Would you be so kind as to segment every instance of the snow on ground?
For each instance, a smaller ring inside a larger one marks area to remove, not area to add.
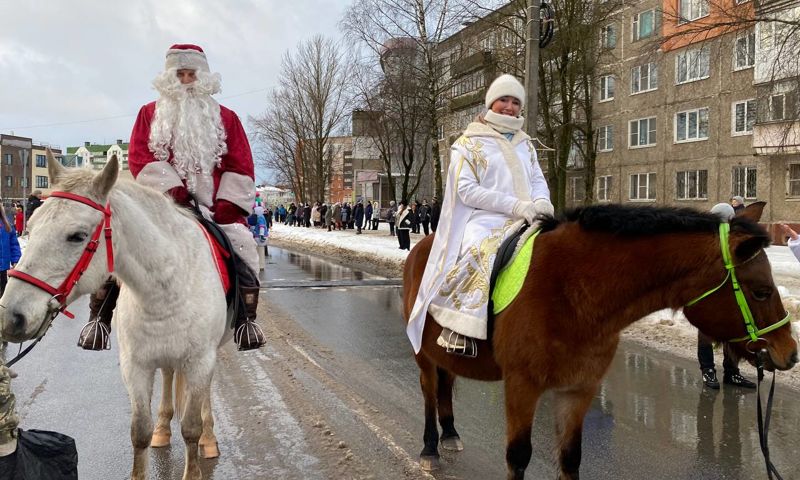
[[[381,275],[398,278],[402,277],[403,265],[408,252],[399,249],[397,238],[388,234],[388,224],[382,222],[377,231],[365,230],[359,235],[353,230],[335,231],[329,232],[325,229],[292,227],[276,223],[270,233],[270,244],[309,254],[326,257],[338,263]],[[696,358],[696,348],[697,330],[691,326],[680,311],[660,310],[635,323],[623,332],[623,337],[634,340],[654,349],[666,351],[689,358]],[[774,278],[782,297],[785,306],[795,320],[795,333],[798,329],[800,316],[800,264],[788,248],[783,246],[772,246],[766,250],[772,266]],[[787,382],[800,389],[800,366],[788,372],[778,373],[779,383]],[[742,362],[742,373],[754,380],[755,370]],[[721,375],[722,354],[717,351],[717,372]],[[411,234],[412,247],[425,235]]]

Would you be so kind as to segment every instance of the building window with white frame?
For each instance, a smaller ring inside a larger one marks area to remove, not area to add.
[[[676,57],[676,84],[681,84],[708,78],[710,74],[710,52],[708,47],[704,47],[688,49],[680,53]]]
[[[597,186],[597,200],[600,201],[606,201],[606,202],[611,200],[612,188],[613,183],[612,180],[612,176],[609,175],[605,176],[601,176],[597,178],[598,183]]]
[[[36,187],[37,188],[49,188],[48,176],[41,176],[37,175],[35,179]]]
[[[600,77],[600,102],[614,100],[615,88],[615,79],[613,75],[605,75]]]
[[[13,163],[13,154],[9,153],[8,153],[4,155],[6,165],[12,165]]]
[[[12,187],[13,185],[13,176],[6,176],[6,181],[5,183],[7,187]]]
[[[752,134],[757,112],[755,99],[749,99],[732,103],[732,136]]]
[[[613,150],[613,125],[607,125],[599,127],[598,132],[598,152],[609,152]]]
[[[614,24],[610,24],[603,27],[601,31],[601,47],[607,49],[611,49],[615,48],[616,44],[616,29]]]
[[[581,202],[585,199],[586,195],[585,182],[583,177],[573,177],[570,178],[572,197],[572,201],[577,202]]]
[[[631,95],[651,91],[656,90],[658,86],[658,73],[656,63],[651,62],[646,64],[634,66],[631,70]]]
[[[788,175],[788,195],[792,197],[800,197],[800,163],[789,164]]]
[[[691,170],[689,171],[678,171],[676,177],[676,198],[680,200],[703,200],[708,198],[707,189],[707,184],[708,170]]]
[[[785,94],[779,94],[777,95],[771,95],[769,98],[769,121],[779,121],[785,119]]]
[[[686,23],[707,16],[709,12],[709,4],[708,0],[679,0],[680,23]]]
[[[655,34],[659,24],[659,16],[655,9],[651,9],[634,15],[632,21],[632,40],[635,41],[650,37]]]
[[[44,168],[47,166],[46,161],[46,156],[37,154],[36,157],[36,167],[40,168]]]
[[[737,36],[735,41],[734,56],[734,70],[739,70],[753,67],[755,64],[755,32],[751,30],[743,33]]]
[[[638,119],[629,122],[629,147],[639,147],[652,146],[656,145],[656,117],[652,117],[648,118]]]
[[[675,115],[675,143],[694,141],[708,140],[708,107],[680,112]]]
[[[630,200],[656,200],[656,173],[651,172],[649,173],[634,174],[630,175]]]
[[[757,170],[755,166],[734,166],[732,172],[732,196],[741,196],[746,199],[753,199],[757,198],[757,193],[756,189],[757,183]]]

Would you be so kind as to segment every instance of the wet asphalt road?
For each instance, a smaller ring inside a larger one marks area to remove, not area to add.
[[[202,461],[207,478],[369,478],[384,479],[429,478],[413,464],[422,445],[422,403],[415,363],[399,317],[399,287],[376,285],[270,289],[262,293],[262,316],[269,314],[270,345],[262,352],[237,354],[230,345],[223,347],[213,390],[221,459]],[[717,393],[703,389],[696,362],[645,350],[634,344],[624,342],[585,422],[581,476],[590,479],[766,479],[755,427],[755,394],[725,387]],[[73,346],[89,305],[83,298],[70,309],[83,315],[72,321],[61,317],[38,347],[15,368],[21,375],[13,384],[23,427],[56,430],[76,438],[82,479],[126,478],[130,469],[129,404],[119,373],[116,343],[111,352],[88,353]],[[459,380],[455,401],[456,425],[465,443],[464,453],[443,455],[443,469],[434,476],[443,479],[490,479],[505,478],[503,396],[501,384]],[[263,278],[270,287],[328,280],[372,283],[380,278],[341,267],[323,260],[271,248],[272,257]],[[794,459],[800,443],[800,411],[795,400],[797,392],[779,387],[775,399],[770,439],[772,458],[785,479],[800,478],[800,467]],[[553,478],[551,412],[547,395],[540,403],[534,428],[534,452],[527,478]],[[153,478],[181,478],[184,451],[174,422],[172,447],[151,452]]]

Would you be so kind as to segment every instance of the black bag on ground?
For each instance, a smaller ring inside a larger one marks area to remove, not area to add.
[[[24,431],[20,428],[17,449],[13,454],[0,458],[0,480],[78,480],[78,456],[74,439],[66,435],[55,432],[35,430]]]

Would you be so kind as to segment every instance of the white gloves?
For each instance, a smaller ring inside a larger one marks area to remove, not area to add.
[[[554,213],[553,205],[546,199],[541,198],[534,201],[517,201],[512,211],[513,216],[517,218],[524,218],[529,224],[533,224],[535,218],[539,215],[545,215],[552,216]]]

